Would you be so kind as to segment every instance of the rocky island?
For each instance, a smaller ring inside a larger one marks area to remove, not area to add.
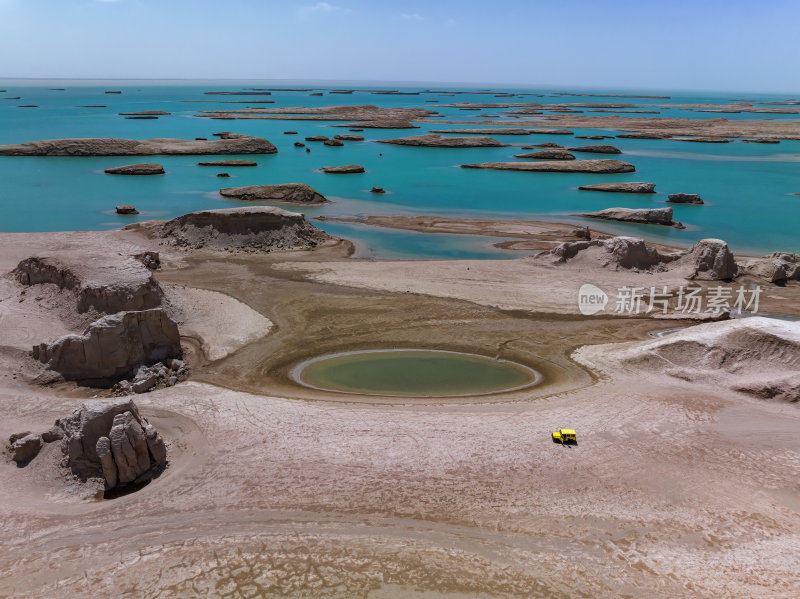
[[[635,168],[632,164],[617,160],[579,160],[569,161],[565,160],[550,162],[546,161],[540,162],[493,162],[474,164],[462,164],[461,168],[480,169],[505,170],[540,172],[567,172],[612,174],[634,172]]]
[[[324,196],[308,185],[300,183],[285,183],[287,184],[261,185],[220,189],[220,195],[242,201],[261,201],[306,204],[321,204],[329,202]]]
[[[425,134],[427,135],[410,136],[406,137],[377,140],[378,143],[409,146],[428,147],[463,148],[486,147],[501,147],[507,145],[488,137],[447,137],[436,134]]]
[[[644,209],[611,208],[595,212],[578,215],[588,218],[645,224],[651,224],[669,226],[679,228],[683,228],[682,224],[673,220],[673,213],[672,208]]]
[[[265,139],[236,134],[227,134],[219,139],[210,141],[175,139],[152,139],[144,141],[108,138],[62,139],[35,141],[10,145],[0,145],[0,156],[127,156],[172,155],[235,154],[272,154],[277,152],[277,148]]]

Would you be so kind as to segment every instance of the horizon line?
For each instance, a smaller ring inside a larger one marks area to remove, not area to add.
[[[606,91],[681,92],[705,92],[738,94],[743,93],[773,94],[790,95],[800,91],[793,92],[773,90],[748,90],[684,88],[652,87],[630,87],[624,84],[617,87],[602,87],[594,85],[565,84],[561,85],[549,83],[533,84],[529,83],[495,82],[480,81],[476,82],[455,81],[395,80],[363,79],[325,79],[303,78],[228,77],[62,77],[22,76],[0,76],[0,81],[133,81],[137,82],[158,81],[212,81],[249,82],[258,81],[267,82],[272,81],[341,84],[346,83],[421,85],[446,85],[458,88],[490,85],[522,89],[544,89],[548,90],[561,89],[572,90],[576,89]]]

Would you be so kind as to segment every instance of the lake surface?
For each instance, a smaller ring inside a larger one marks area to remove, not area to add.
[[[392,350],[370,350],[333,354],[312,359],[301,364],[293,369],[292,375],[299,384],[319,389],[338,392],[376,395],[420,397],[479,395],[521,388],[540,382],[540,375],[532,369],[517,363],[498,360],[479,355],[445,351],[414,349],[396,349]]]
[[[437,105],[458,102],[625,102],[635,104],[725,103],[743,99],[740,94],[703,95],[665,92],[671,99],[598,98],[559,96],[554,90],[497,88],[493,91],[538,95],[517,98],[499,98],[479,93],[400,95],[375,95],[376,90],[422,91],[427,88],[357,84],[361,92],[331,95],[334,85],[292,83],[290,87],[314,89],[324,96],[310,96],[308,91],[274,91],[268,96],[208,96],[205,91],[237,91],[253,87],[283,87],[275,82],[0,81],[0,140],[2,144],[67,137],[178,138],[212,137],[213,132],[228,130],[266,138],[278,147],[279,154],[243,157],[258,160],[258,168],[226,168],[232,178],[217,179],[219,169],[198,167],[198,156],[128,157],[0,157],[0,231],[11,232],[109,229],[138,220],[171,218],[190,211],[245,205],[219,196],[220,187],[297,182],[308,183],[334,202],[320,207],[285,207],[304,212],[308,217],[429,214],[458,217],[533,219],[588,224],[573,214],[613,207],[663,207],[668,192],[699,193],[706,205],[673,205],[675,219],[686,223],[686,230],[641,225],[589,222],[590,226],[685,247],[705,237],[723,238],[738,252],[800,251],[797,224],[800,218],[800,183],[800,141],[784,141],[776,145],[736,143],[704,144],[664,140],[612,139],[598,142],[557,135],[493,136],[500,141],[513,144],[536,144],[551,141],[567,146],[610,142],[625,153],[618,157],[634,164],[638,172],[618,175],[507,172],[461,169],[459,164],[511,160],[519,147],[452,149],[404,147],[373,143],[379,139],[426,133],[432,129],[464,128],[468,126],[426,123],[414,130],[365,129],[365,142],[345,142],[344,148],[308,143],[311,153],[292,145],[303,137],[347,132],[324,121],[255,120],[222,121],[197,118],[198,111],[243,108],[377,104],[381,106],[429,107],[449,119],[480,122],[479,115],[499,110],[462,111]],[[494,248],[495,239],[465,235],[417,234],[363,226],[316,222],[321,228],[355,241],[360,255],[378,258],[509,258],[525,254]],[[645,195],[580,192],[577,186],[608,181],[654,181],[659,194]],[[161,162],[168,174],[148,177],[105,176],[104,168],[147,161]],[[647,107],[674,118],[799,119],[800,115],[710,114],[680,109]],[[339,176],[322,174],[320,167],[355,163],[365,165],[365,174]],[[160,109],[172,113],[154,120],[127,120],[118,113]],[[134,204],[142,214],[124,218],[113,213],[118,204]],[[785,100],[788,96],[746,96],[753,102]],[[372,186],[384,187],[389,193],[378,196],[368,192]],[[577,136],[610,131],[572,129]],[[272,100],[274,104],[247,104],[248,100]],[[283,135],[286,130],[297,130],[300,135]],[[593,93],[599,90],[556,90]],[[120,90],[122,94],[105,94],[105,90]],[[234,105],[222,100],[245,101]]]

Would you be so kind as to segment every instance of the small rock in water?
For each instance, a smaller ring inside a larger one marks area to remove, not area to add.
[[[305,144],[301,142],[294,142],[294,146],[297,147],[305,147]]]
[[[384,189],[381,187],[372,187],[371,192],[372,193],[378,194],[382,194],[386,193]]]
[[[283,133],[286,135],[295,135],[299,133],[296,131],[284,131]]]
[[[224,172],[222,173],[218,173],[216,176],[220,178],[229,178],[230,176],[228,173]]]
[[[134,207],[130,205],[121,205],[116,207],[116,213],[123,215],[134,215],[139,214],[139,211]]]
[[[671,203],[692,204],[704,204],[704,203],[700,196],[696,194],[678,193],[673,194],[669,194],[667,201]]]

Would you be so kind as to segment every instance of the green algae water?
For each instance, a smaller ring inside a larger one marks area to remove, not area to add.
[[[293,369],[292,376],[299,384],[317,389],[337,392],[389,396],[422,397],[435,397],[481,395],[524,388],[538,383],[541,379],[540,374],[531,368],[517,363],[493,359],[479,355],[448,351],[413,349],[396,349],[392,350],[370,350],[341,353],[318,357],[302,363]]]
[[[624,152],[615,157],[635,164],[636,172],[618,175],[506,172],[458,168],[465,163],[513,160],[520,147],[478,148],[415,148],[374,143],[381,139],[468,127],[437,122],[450,120],[473,121],[478,129],[484,113],[498,110],[465,111],[440,105],[455,102],[581,102],[590,98],[567,97],[546,89],[497,89],[497,93],[525,93],[529,96],[504,100],[470,90],[381,84],[365,89],[361,82],[353,93],[330,95],[332,83],[263,82],[41,81],[0,80],[0,144],[73,137],[213,139],[214,132],[225,130],[263,137],[277,145],[278,154],[258,156],[203,156],[203,160],[242,158],[257,160],[258,167],[227,170],[232,178],[219,180],[215,168],[197,167],[198,156],[114,157],[0,157],[0,232],[24,232],[111,229],[139,220],[168,219],[191,211],[247,205],[218,195],[221,187],[300,182],[313,186],[333,202],[322,206],[281,206],[303,212],[319,227],[352,240],[361,257],[416,259],[501,259],[526,255],[522,252],[495,247],[497,239],[468,235],[425,234],[314,220],[317,216],[409,215],[540,220],[575,223],[682,247],[711,236],[726,240],[735,252],[800,251],[796,225],[800,217],[800,163],[800,140],[784,140],[774,145],[737,143],[703,144],[666,140],[612,139],[600,142],[576,139],[575,135],[616,134],[616,130],[572,129],[574,135],[493,136],[501,142],[515,145],[555,142],[568,147],[592,143],[611,143]],[[308,143],[311,153],[292,144],[303,137],[348,132],[327,121],[255,120],[223,121],[198,118],[199,111],[257,107],[315,107],[341,104],[426,107],[442,114],[412,130],[364,129],[364,142],[345,142],[344,148]],[[655,208],[672,206],[675,220],[685,223],[686,230],[634,224],[588,221],[574,215],[610,207]],[[741,95],[666,93],[671,99],[596,98],[598,102],[633,102],[658,112],[643,117],[707,118],[711,116],[668,105],[734,102]],[[577,186],[610,181],[655,181],[656,195],[580,192]],[[158,162],[166,168],[165,176],[123,177],[103,174],[105,168],[139,162]],[[215,96],[204,92],[287,86],[303,91],[273,90],[269,96]],[[365,174],[337,176],[321,174],[320,167],[355,163],[365,165]],[[702,206],[665,204],[668,193],[699,193],[706,203]],[[171,114],[150,120],[129,120],[119,113],[160,109]],[[799,119],[797,114],[741,114],[724,114],[727,119]],[[114,214],[115,205],[133,204],[142,214],[127,217]],[[790,99],[786,96],[750,96],[753,103]],[[407,96],[375,94],[388,88],[420,94]],[[384,196],[369,193],[373,185],[388,190]],[[285,130],[297,130],[299,135],[284,135]],[[511,126],[517,120],[503,115]],[[273,104],[247,103],[267,100]]]

